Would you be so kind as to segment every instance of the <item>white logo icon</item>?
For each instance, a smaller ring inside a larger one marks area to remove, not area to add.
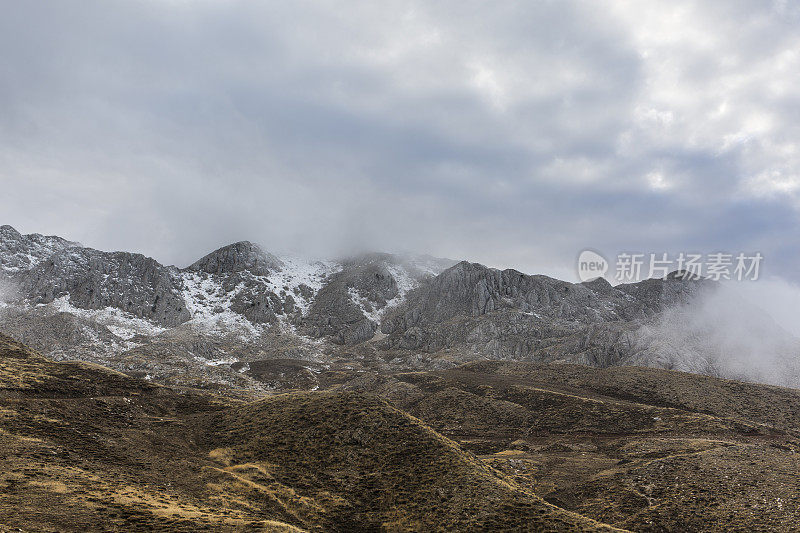
[[[609,263],[603,256],[591,250],[583,250],[578,257],[578,275],[580,280],[584,282],[596,279],[605,275],[609,268]]]

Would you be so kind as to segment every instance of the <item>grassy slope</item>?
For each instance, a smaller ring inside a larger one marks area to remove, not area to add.
[[[287,394],[248,404],[199,393],[162,388],[100,367],[79,363],[52,363],[10,339],[0,336],[0,530],[52,531],[139,530],[199,531],[398,530],[555,530],[590,531],[608,528],[549,504],[417,420],[370,395],[344,392]]]
[[[573,365],[541,365],[525,363],[479,362],[448,371],[413,373],[354,380],[346,387],[376,392],[466,448],[480,454],[483,460],[557,505],[618,527],[644,531],[713,531],[723,527],[727,529],[784,531],[800,527],[798,485],[800,478],[800,391],[646,368],[614,368],[599,370]]]

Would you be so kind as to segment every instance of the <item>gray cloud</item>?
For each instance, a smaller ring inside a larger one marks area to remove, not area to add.
[[[0,35],[0,220],[22,230],[61,234],[99,248],[139,250],[167,263],[188,264],[211,248],[235,240],[250,238],[276,250],[291,248],[326,254],[354,247],[417,251],[569,277],[577,251],[588,246],[604,251],[761,250],[770,273],[792,277],[798,258],[798,208],[800,204],[800,108],[795,89],[800,81],[800,15],[790,3],[732,2],[442,2],[306,2],[302,3],[156,0],[140,2],[79,1],[1,2]]]

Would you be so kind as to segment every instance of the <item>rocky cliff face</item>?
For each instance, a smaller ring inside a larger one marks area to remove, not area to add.
[[[73,247],[58,252],[28,271],[18,274],[18,286],[22,297],[34,304],[46,304],[63,297],[68,297],[70,304],[81,309],[95,310],[110,307],[119,309],[136,317],[148,319],[161,326],[175,326],[190,319],[190,315],[181,292],[181,281],[176,269],[163,266],[153,259],[142,255],[123,252],[108,253],[90,249]]]
[[[242,317],[253,324],[274,324],[279,316],[290,317],[295,312],[295,296],[301,297],[303,292],[295,286],[295,295],[286,287],[280,287],[276,277],[286,269],[286,264],[272,254],[266,252],[253,243],[242,241],[218,249],[205,256],[184,270],[184,280],[190,299],[195,300],[193,307],[199,310],[201,314],[212,315],[228,312]],[[206,294],[209,289],[213,290],[215,294]]]
[[[303,320],[303,331],[313,337],[331,337],[333,341],[339,344],[352,345],[360,343],[372,338],[378,327],[378,316],[388,303],[400,294],[397,281],[388,266],[395,259],[387,254],[373,254],[345,261],[342,270],[330,276],[324,287],[317,293],[308,315]]]
[[[635,284],[613,287],[605,280],[574,284],[539,275],[526,275],[514,270],[500,270],[462,261],[413,291],[402,304],[387,314],[381,325],[381,331],[389,336],[385,343],[388,347],[433,352],[447,348],[460,348],[498,358],[529,359],[544,353],[550,358],[581,353],[589,346],[597,346],[597,339],[607,350],[618,352],[616,357],[594,353],[590,359],[597,361],[618,361],[625,356],[622,352],[623,336],[615,332],[620,329],[615,324],[645,320],[672,305],[688,301],[710,285],[707,281],[678,279],[650,280]],[[578,345],[562,343],[576,334],[587,340]]]
[[[32,269],[44,260],[56,253],[66,249],[81,246],[77,243],[54,236],[45,236],[38,234],[23,235],[9,225],[2,225],[0,229],[0,276],[13,276],[19,273]]]
[[[510,309],[564,321],[589,322],[644,318],[660,311],[665,307],[685,300],[709,282],[698,280],[680,280],[673,277],[665,280],[649,280],[615,288],[603,279],[581,284],[574,284],[539,275],[527,275],[511,269],[501,271],[473,263],[461,262],[426,283],[409,296],[406,302],[384,321],[383,332],[391,333],[424,323],[429,324],[441,323],[459,316],[478,317],[506,309]]]

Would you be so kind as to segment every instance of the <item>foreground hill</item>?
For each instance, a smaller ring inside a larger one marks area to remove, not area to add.
[[[636,367],[597,369],[578,365],[495,362],[477,362],[442,371],[386,374],[362,372],[329,376],[326,391],[285,393],[250,402],[157,385],[98,366],[80,362],[52,362],[9,338],[0,336],[0,531],[150,530],[373,531],[590,531],[606,528],[601,523],[632,531],[791,531],[800,527],[800,391],[738,382],[678,372]]]
[[[623,367],[596,369],[578,365],[489,362],[476,362],[454,369],[435,372],[400,373],[392,376],[363,375],[345,384],[347,389],[380,394],[394,405],[422,419],[427,424],[554,504],[615,526],[636,531],[790,531],[800,527],[800,409],[800,391],[649,368]]]
[[[367,531],[502,530],[599,531],[611,528],[552,505],[422,423],[373,395],[350,391],[285,394],[246,404],[201,393],[157,386],[108,369],[84,363],[54,363],[9,338],[0,336],[0,530],[46,531],[153,530]]]

